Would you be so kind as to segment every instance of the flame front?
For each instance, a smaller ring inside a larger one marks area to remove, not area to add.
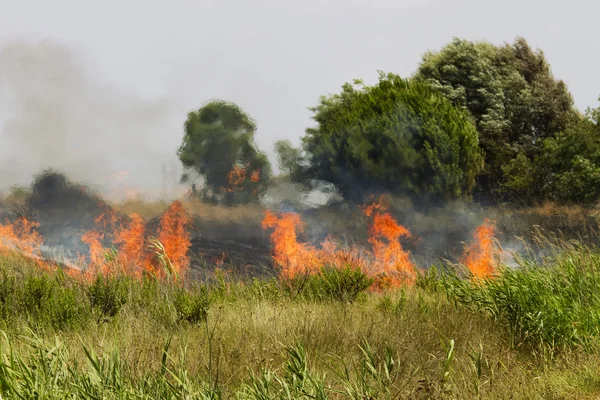
[[[181,276],[189,269],[189,259],[187,255],[191,243],[188,231],[191,220],[182,203],[178,201],[174,201],[165,213],[160,222],[160,226],[158,232],[158,239],[162,244],[167,254],[177,275]]]
[[[494,239],[496,231],[496,227],[494,222],[486,218],[481,226],[476,228],[473,236],[474,240],[466,249],[461,261],[469,270],[474,277],[479,278],[483,278],[491,276],[496,272],[496,261],[494,257],[495,253],[494,246]]]
[[[39,223],[30,221],[24,217],[20,217],[12,224],[7,221],[5,225],[0,225],[0,250],[13,248],[25,253],[35,255],[39,255],[39,249],[43,242],[43,237],[35,230],[39,227]]]
[[[299,213],[276,213],[266,211],[262,224],[263,229],[272,229],[270,236],[273,247],[273,261],[282,279],[289,279],[301,274],[318,274],[325,266],[337,268],[347,267],[358,268],[374,279],[374,290],[414,283],[418,270],[412,261],[410,253],[402,247],[401,240],[412,239],[411,232],[397,221],[387,210],[387,206],[380,200],[362,208],[364,215],[370,218],[369,237],[370,250],[356,245],[343,245],[330,236],[317,246],[299,241],[299,235],[303,233],[304,225]],[[70,271],[70,275],[78,275],[89,280],[99,273],[106,274],[123,273],[139,279],[146,272],[165,278],[158,254],[145,245],[151,235],[140,215],[132,214],[127,222],[118,217],[114,209],[106,207],[104,211],[95,221],[96,228],[83,234],[81,240],[89,246],[87,266],[78,272]],[[161,243],[163,252],[177,276],[183,277],[189,269],[190,261],[187,255],[191,244],[189,229],[192,221],[181,202],[174,201],[160,219],[155,238]],[[468,267],[474,277],[480,278],[493,276],[496,270],[494,239],[496,228],[494,221],[486,220],[475,230],[473,241],[466,249],[460,261]],[[12,223],[0,224],[0,250],[14,249],[43,263],[39,247],[45,242],[37,231],[39,224],[20,216]],[[80,255],[77,261],[79,265],[84,266],[86,257]],[[108,248],[112,242],[118,252],[110,254]],[[224,253],[222,258],[215,262],[221,266],[225,263],[226,257]]]
[[[130,215],[131,221],[128,225],[119,230],[115,234],[115,242],[119,247],[119,262],[127,274],[136,277],[140,277],[144,268],[148,268],[149,262],[147,254],[145,254],[145,225],[141,216],[137,214]]]
[[[294,213],[284,213],[279,217],[274,213],[267,211],[262,222],[263,229],[274,228],[271,236],[271,240],[274,246],[273,253],[273,257],[275,265],[280,268],[280,274],[286,278],[291,278],[300,273],[312,273],[316,272],[319,266],[319,257],[315,248],[306,244],[299,243],[297,239],[297,233],[303,233],[303,224],[298,214]]]
[[[390,213],[386,212],[387,208],[383,203],[383,198],[376,202],[364,208],[364,213],[368,216],[373,218],[371,226],[369,230],[369,241],[373,248],[373,254],[375,259],[374,266],[375,274],[383,279],[388,284],[396,287],[406,283],[412,283],[416,278],[416,267],[410,259],[410,254],[404,250],[400,242],[400,237],[411,238],[411,234],[409,230],[403,226],[398,224],[396,220]]]
[[[299,215],[295,213],[284,213],[278,216],[270,211],[266,212],[262,223],[263,229],[273,228],[271,235],[271,241],[273,245],[273,258],[275,265],[279,267],[281,276],[285,278],[290,278],[300,273],[314,274],[319,272],[322,267],[326,266],[338,268],[347,267],[359,268],[369,275],[375,278],[376,287],[395,286],[413,282],[416,277],[416,268],[410,259],[410,254],[403,249],[399,241],[401,237],[411,237],[410,232],[405,228],[397,223],[391,214],[385,212],[385,205],[380,201],[364,208],[365,214],[373,219],[369,232],[369,241],[373,248],[373,254],[367,254],[356,246],[340,246],[332,237],[328,237],[321,245],[321,249],[317,249],[309,244],[298,242],[297,234],[303,232],[303,223]]]

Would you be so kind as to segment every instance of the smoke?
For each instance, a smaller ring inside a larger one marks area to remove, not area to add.
[[[176,189],[172,176],[178,176],[176,157],[176,150],[182,134],[182,124],[186,113],[177,111],[168,98],[143,99],[123,89],[110,87],[92,78],[84,67],[84,61],[75,51],[51,41],[37,42],[15,41],[0,49],[0,151],[0,190],[15,185],[29,185],[35,174],[49,167],[66,173],[72,180],[95,184],[107,197],[123,191],[114,186],[115,177],[121,177],[122,185],[155,195]],[[172,186],[165,190],[165,180]],[[171,170],[166,173],[165,166]]]

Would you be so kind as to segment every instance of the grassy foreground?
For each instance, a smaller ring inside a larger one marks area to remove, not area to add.
[[[140,282],[125,277],[101,278],[84,285],[60,272],[42,271],[34,261],[9,252],[0,255],[0,392],[2,398],[43,399],[209,399],[230,398],[253,399],[376,399],[475,398],[556,399],[597,398],[600,394],[600,355],[598,348],[600,317],[600,253],[592,249],[566,246],[542,266],[522,261],[521,269],[507,270],[491,282],[474,282],[432,270],[412,287],[388,293],[368,293],[366,277],[352,271],[330,272],[321,277],[285,284],[272,280],[241,282],[220,274],[208,284],[184,287],[147,278]]]

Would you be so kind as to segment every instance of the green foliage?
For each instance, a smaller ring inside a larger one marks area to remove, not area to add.
[[[222,101],[213,101],[206,104],[199,110],[189,113],[185,125],[185,132],[183,141],[178,151],[178,156],[183,165],[199,174],[204,180],[204,186],[199,193],[206,199],[217,200],[223,200],[228,203],[239,202],[246,202],[255,199],[266,190],[266,185],[270,175],[270,165],[266,156],[257,149],[254,143],[254,136],[256,129],[256,124],[246,113],[235,104]],[[246,176],[234,179],[236,185],[232,184],[229,173],[237,168],[246,171]],[[190,180],[190,174],[185,174],[183,180]],[[252,179],[252,173],[258,174]]]
[[[463,280],[455,276],[449,275],[444,276],[447,293],[450,299],[475,311],[482,312],[503,323],[508,327],[513,342],[516,346],[526,342],[538,347],[548,346],[552,349],[575,345],[598,345],[600,318],[600,252],[596,250],[591,251],[582,247],[574,247],[556,255],[554,259],[543,266],[527,261],[521,261],[519,268],[505,268],[497,278],[480,282]]]
[[[564,131],[543,140],[539,154],[533,159],[527,158],[524,154],[520,154],[504,167],[504,171],[507,177],[503,187],[512,194],[530,202],[548,200],[564,203],[593,203],[600,199],[600,125],[594,124],[592,111],[587,118],[579,117],[575,118]]]
[[[0,318],[4,320],[8,319],[11,313],[11,308],[15,308],[15,294],[16,278],[12,276],[8,276],[3,270],[0,274]]]
[[[518,157],[532,159],[541,151],[541,140],[552,136],[565,129],[574,112],[572,98],[564,82],[554,79],[547,61],[541,51],[533,51],[523,38],[517,38],[514,43],[497,46],[487,42],[474,42],[457,38],[437,52],[429,52],[425,54],[415,76],[417,80],[426,82],[453,102],[469,110],[476,123],[481,147],[485,154],[485,167],[478,179],[477,192],[486,198],[500,198],[502,185],[506,181],[508,171],[502,169],[506,162]]]
[[[91,347],[82,346],[86,357],[86,364],[80,365],[75,364],[65,344],[56,339],[54,343],[48,344],[31,332],[31,336],[23,338],[30,356],[22,356],[16,350],[16,346],[3,331],[3,338],[0,348],[3,352],[0,364],[0,395],[13,399],[46,399],[50,400],[75,399],[190,399],[215,400],[221,398],[200,379],[190,379],[186,371],[178,365],[171,367],[166,364],[170,359],[165,347],[160,372],[136,374],[133,368],[122,360],[118,351],[114,350],[100,358]]]
[[[440,267],[419,277],[416,286],[388,292],[364,294],[361,304],[340,307],[339,296],[343,274],[322,282],[324,276],[316,277],[318,297],[289,296],[275,279],[238,282],[230,274],[206,284],[207,288],[181,287],[173,282],[144,277],[141,281],[130,280],[127,305],[106,322],[89,319],[74,330],[64,330],[67,325],[51,324],[53,309],[73,302],[60,291],[71,293],[84,314],[90,310],[89,291],[59,272],[40,272],[30,258],[0,258],[1,275],[0,297],[12,305],[6,309],[11,315],[0,333],[0,394],[1,398],[88,399],[205,399],[238,398],[250,399],[341,398],[363,399],[430,398],[506,398],[518,392],[517,398],[569,398],[598,397],[598,362],[597,345],[600,310],[600,250],[566,245],[552,257],[536,263],[521,262],[521,269],[502,271],[497,279],[480,285],[459,279]],[[196,296],[216,302],[219,308],[201,330],[197,325],[176,323],[177,309],[198,310]],[[98,286],[98,293],[115,292],[122,282],[113,277],[87,284]],[[564,350],[546,358],[539,348],[557,349],[562,343]],[[350,282],[357,282],[358,274],[349,269]],[[579,343],[597,351],[582,352]],[[511,348],[508,332],[515,345]],[[45,301],[33,301],[36,295]]]
[[[440,277],[449,272],[442,266],[438,265],[432,265],[429,269],[417,275],[416,286],[429,292],[435,292],[442,291],[444,287],[440,278]]]
[[[69,281],[64,275],[59,274],[52,277],[45,275],[33,275],[27,276],[23,283],[22,291],[19,296],[22,306],[29,317],[34,322],[43,325],[47,325],[57,329],[74,328],[86,321],[89,316],[89,314],[85,306],[81,301],[81,290],[74,283]]]
[[[477,133],[468,113],[453,106],[450,101],[437,94],[424,84],[405,80],[396,75],[380,73],[378,85],[367,86],[358,81],[353,85],[347,83],[340,94],[322,98],[320,104],[312,109],[317,126],[306,131],[302,144],[311,165],[298,167],[295,179],[302,180],[316,179],[334,183],[347,198],[363,201],[366,195],[381,191],[404,194],[412,198],[432,202],[461,198],[469,198],[477,175],[481,167],[481,156],[478,146]]]
[[[303,161],[302,153],[300,149],[294,147],[290,141],[286,140],[280,140],[275,142],[274,149],[277,156],[279,169],[284,176],[294,179],[297,172],[298,166],[302,165]]]
[[[329,398],[324,385],[324,381],[322,377],[318,377],[309,371],[306,354],[304,347],[300,346],[290,347],[286,348],[289,358],[285,366],[283,376],[277,373],[269,370],[263,370],[261,375],[252,375],[248,383],[243,386],[238,397],[240,399],[255,400],[286,399],[312,399],[325,400]]]
[[[284,287],[292,297],[300,297],[311,300],[322,301],[334,300],[344,303],[352,303],[356,301],[360,295],[367,291],[373,283],[373,279],[369,277],[361,269],[350,266],[340,267],[342,268],[326,266],[318,274],[306,275],[298,275],[284,282]]]
[[[98,275],[88,288],[88,296],[92,307],[98,311],[103,318],[110,318],[115,317],[128,300],[129,292],[128,280],[124,277],[111,278]]]
[[[197,323],[205,321],[207,317],[210,304],[210,300],[206,286],[202,286],[193,289],[193,290],[180,289],[175,292],[174,297],[174,306],[178,316],[179,321],[183,320],[192,323]]]

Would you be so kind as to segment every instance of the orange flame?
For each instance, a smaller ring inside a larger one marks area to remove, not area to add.
[[[239,165],[235,165],[231,171],[227,175],[229,187],[221,187],[220,189],[221,191],[230,193],[242,190],[241,186],[245,181],[247,176],[247,172],[248,166],[244,167]]]
[[[144,222],[141,216],[137,214],[130,215],[131,221],[129,225],[122,228],[115,233],[115,244],[119,245],[119,262],[123,267],[126,273],[137,278],[141,276],[141,268],[147,263],[144,249],[145,235],[145,227]]]
[[[402,226],[388,213],[383,213],[385,206],[380,201],[365,208],[364,213],[373,217],[369,241],[373,247],[373,254],[367,255],[356,246],[341,247],[330,236],[323,242],[320,251],[308,244],[298,242],[297,234],[303,232],[303,224],[298,213],[284,213],[279,216],[267,210],[262,223],[263,229],[274,228],[271,234],[271,241],[273,245],[273,259],[283,278],[290,278],[300,273],[306,273],[310,274],[319,273],[321,267],[327,265],[337,268],[348,266],[355,268],[359,268],[368,274],[375,277],[377,286],[399,286],[404,283],[412,283],[416,277],[416,268],[410,260],[409,252],[404,251],[399,241],[400,237],[410,237],[410,232]]]
[[[0,249],[5,249],[14,248],[22,252],[30,254],[35,254],[39,253],[39,248],[43,243],[43,238],[35,229],[39,227],[39,223],[29,221],[24,217],[20,217],[12,224],[8,222],[4,225],[0,225]]]
[[[365,215],[373,218],[372,224],[369,230],[369,242],[372,244],[375,261],[373,266],[376,276],[382,277],[388,284],[396,287],[405,283],[414,282],[416,275],[416,268],[410,259],[410,254],[402,248],[400,241],[401,237],[411,238],[411,234],[409,230],[403,226],[398,224],[394,217],[390,214],[386,212],[387,208],[383,203],[383,198],[378,201],[364,208]]]
[[[117,223],[117,216],[115,212],[112,208],[108,208],[99,216],[95,219],[96,229],[86,232],[82,237],[81,241],[89,246],[90,265],[88,267],[87,274],[91,276],[93,273],[101,272],[105,274],[111,271],[107,270],[108,266],[104,262],[105,254],[109,250],[105,248],[103,243],[108,232],[114,231]]]
[[[495,273],[496,267],[496,261],[494,257],[494,238],[496,231],[495,222],[486,218],[481,226],[476,228],[474,235],[474,242],[466,248],[461,261],[470,271],[475,278],[483,278],[491,276]]]
[[[173,267],[180,277],[189,269],[189,259],[187,255],[189,249],[191,245],[189,234],[187,229],[192,221],[181,202],[175,200],[167,210],[161,219],[158,234],[158,239],[164,247],[166,253],[171,261]]]
[[[280,268],[281,275],[286,278],[291,278],[300,273],[313,273],[317,271],[319,262],[319,258],[315,248],[297,241],[297,233],[303,233],[303,224],[298,214],[294,213],[284,213],[279,217],[275,214],[267,210],[263,219],[262,224],[263,229],[274,228],[271,234],[271,240],[274,246],[273,257],[276,266]]]

